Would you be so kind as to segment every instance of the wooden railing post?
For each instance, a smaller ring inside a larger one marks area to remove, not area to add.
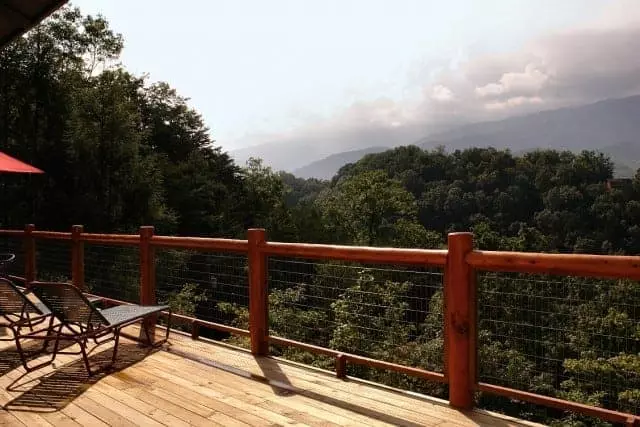
[[[248,229],[248,236],[249,296],[249,326],[252,354],[262,356],[267,355],[269,351],[268,344],[268,302],[267,279],[267,264],[266,257],[260,250],[259,246],[266,241],[266,234],[264,229]]]
[[[83,232],[83,225],[74,225],[72,228],[72,240],[71,263],[72,269],[71,274],[72,280],[72,284],[85,291],[84,252],[84,243],[81,239],[81,235]]]
[[[463,409],[471,409],[474,404],[474,391],[476,379],[476,360],[477,354],[476,341],[476,312],[477,308],[475,272],[467,263],[465,258],[473,249],[473,233],[451,233],[448,237],[448,252],[445,273],[445,360],[449,383],[449,401],[452,406]]]
[[[140,305],[152,305],[156,304],[155,267],[155,251],[151,244],[151,240],[154,234],[154,226],[143,226],[139,229],[140,235],[139,258],[140,266]],[[140,331],[140,339],[146,342],[148,341],[155,342],[155,325],[157,320],[157,316],[148,316]],[[149,333],[149,341],[144,333],[145,327]]]
[[[25,284],[28,284],[36,280],[37,273],[36,268],[36,253],[35,240],[33,236],[33,231],[35,231],[35,224],[28,224],[25,226],[24,241],[24,264]]]

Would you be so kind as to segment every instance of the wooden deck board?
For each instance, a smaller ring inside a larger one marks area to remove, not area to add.
[[[212,425],[229,426],[313,426],[317,427],[370,425],[375,426],[492,426],[497,427],[532,425],[505,417],[478,412],[458,412],[439,400],[396,391],[352,379],[340,380],[326,372],[270,358],[255,358],[246,351],[204,341],[194,341],[185,335],[172,334],[169,346],[151,353],[127,340],[122,340],[120,355],[115,370],[88,378],[78,355],[60,355],[54,365],[24,376],[24,369],[14,360],[17,356],[10,343],[0,343],[0,401],[5,409],[0,412],[0,425],[85,426],[208,426]],[[111,347],[106,345],[89,358],[95,363],[104,363],[110,359]],[[17,381],[18,391],[10,391],[6,387]]]

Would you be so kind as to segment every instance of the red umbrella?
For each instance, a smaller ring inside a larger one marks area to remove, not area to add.
[[[0,173],[12,173],[35,174],[42,174],[45,173],[41,170],[23,162],[12,157],[0,151]],[[1,186],[0,191],[4,200],[5,186],[3,181]],[[7,218],[5,215],[3,223],[7,223]]]
[[[10,156],[0,151],[0,172],[16,173],[39,174],[45,173],[43,171],[30,165],[25,163]]]

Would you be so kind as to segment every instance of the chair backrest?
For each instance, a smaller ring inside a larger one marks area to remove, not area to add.
[[[7,279],[0,277],[0,315],[18,314],[24,312],[32,314],[44,314],[35,305],[14,283]]]
[[[75,324],[90,325],[94,327],[107,326],[109,323],[100,312],[82,293],[77,287],[69,283],[53,282],[31,282],[28,289],[35,294],[51,311],[55,317],[62,322]]]
[[[15,254],[7,253],[4,253],[0,254],[0,277],[2,277],[7,278],[9,267],[15,260],[16,257]]]

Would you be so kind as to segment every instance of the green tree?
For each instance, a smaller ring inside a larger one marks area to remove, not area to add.
[[[357,244],[374,245],[382,245],[400,241],[400,232],[407,229],[407,224],[400,221],[412,221],[416,219],[417,208],[415,200],[411,194],[402,188],[401,184],[395,180],[389,179],[383,171],[369,171],[346,179],[340,182],[319,197],[318,202],[331,233],[346,241]],[[401,229],[395,228],[398,223],[402,225]]]

